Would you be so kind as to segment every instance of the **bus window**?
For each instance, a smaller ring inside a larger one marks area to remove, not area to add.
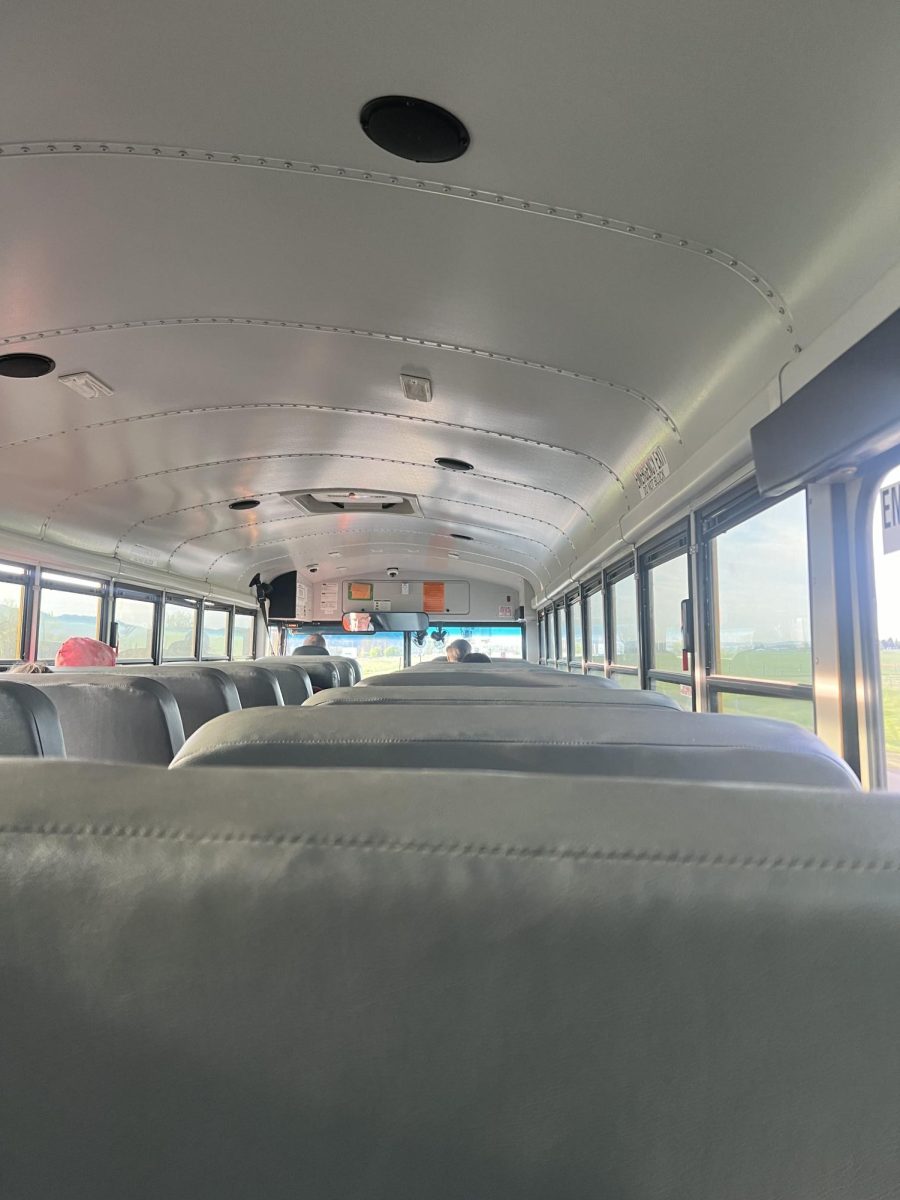
[[[435,641],[432,635],[438,631],[438,626],[430,626],[420,647],[416,642],[415,637],[411,637],[411,663],[414,665],[443,657],[446,646],[455,640],[462,638],[470,643],[474,652],[487,654],[494,662],[523,658],[522,627],[518,625],[500,626],[457,625],[447,626],[441,625],[440,629],[445,635],[442,641]]]
[[[349,634],[338,627],[327,626],[307,626],[286,631],[285,654],[289,655],[312,634],[319,633],[324,636],[328,653],[353,658],[359,662],[363,679],[403,669],[403,653],[404,633]]]
[[[120,662],[153,662],[153,640],[156,605],[150,601],[120,596],[114,598],[113,619],[117,626],[118,653]]]
[[[716,712],[734,715],[764,717],[793,722],[813,732],[815,731],[814,707],[812,701],[771,696],[739,693],[732,693],[716,689]]]
[[[649,657],[648,672],[650,689],[674,697],[683,708],[690,710],[694,707],[692,677],[684,667],[682,654],[684,639],[681,623],[682,617],[682,603],[690,598],[688,558],[685,550],[675,556],[644,568],[645,603],[647,644]]]
[[[228,649],[227,643],[229,614],[227,610],[213,607],[205,607],[203,613],[201,644],[201,659],[223,659],[227,657]]]
[[[180,660],[196,658],[196,635],[198,612],[197,606],[171,602],[167,602],[165,606],[162,653],[162,660]]]
[[[627,575],[614,581],[609,588],[613,659],[609,672],[622,687],[640,688],[638,622],[636,580],[632,570]],[[621,667],[632,668],[622,671]]]
[[[74,577],[69,577],[45,572],[40,590],[37,659],[52,660],[63,641],[73,636],[99,638],[100,631],[102,583]]]
[[[604,593],[599,590],[592,593],[587,600],[588,627],[587,632],[587,644],[590,663],[605,666],[606,659],[605,638]]]
[[[237,611],[233,617],[232,658],[236,660],[244,660],[254,658],[254,652],[255,614]]]
[[[546,611],[545,617],[547,650],[546,655],[548,664],[555,665],[555,661],[557,657],[556,636],[556,616],[555,609],[551,608]]]
[[[713,581],[713,601],[715,609],[715,674],[734,677],[811,684],[812,678],[809,584],[805,493],[799,493],[759,513],[712,540]]]
[[[556,610],[558,645],[558,664],[562,670],[568,670],[568,633],[567,624],[566,609],[563,605]]]
[[[726,514],[708,543],[708,562],[710,663],[709,696],[711,711],[767,716],[792,721],[812,730],[815,726],[812,684],[812,662],[806,493],[801,492],[746,516],[740,511],[731,525]]]
[[[569,620],[572,633],[572,645],[570,655],[570,662],[579,669],[581,669],[584,653],[581,605],[580,600],[576,599],[569,603]]]
[[[23,630],[25,607],[25,581],[27,574],[25,568],[0,563],[0,660],[17,660],[24,654]]]
[[[886,782],[891,791],[900,791],[900,465],[885,476],[876,492],[873,554],[874,560],[882,708]]]

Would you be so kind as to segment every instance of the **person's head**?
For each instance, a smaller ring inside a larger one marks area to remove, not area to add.
[[[305,638],[302,644],[304,646],[316,646],[325,649],[327,648],[324,636],[320,633],[312,633]]]
[[[28,661],[23,661],[16,664],[10,668],[8,673],[13,674],[35,674],[50,673],[50,669],[46,664]]]
[[[467,663],[491,663],[491,658],[486,654],[479,652],[470,652],[460,661]]]
[[[116,665],[117,653],[113,647],[94,638],[80,637],[71,637],[62,644],[56,654],[55,663],[56,667],[111,667]]]
[[[471,653],[472,649],[470,642],[464,639],[457,639],[450,643],[446,649],[446,657],[449,662],[459,662],[463,660],[466,655]]]

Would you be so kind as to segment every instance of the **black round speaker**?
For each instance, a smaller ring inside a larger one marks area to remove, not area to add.
[[[435,464],[443,468],[456,471],[465,472],[473,470],[473,465],[463,460],[450,457],[438,457],[434,459]]]
[[[450,112],[428,101],[404,96],[384,96],[372,100],[365,105],[360,114],[360,122],[365,133],[379,147],[396,156],[415,162],[448,162],[460,157],[469,147],[471,137],[462,122]]]
[[[0,375],[10,378],[21,379],[39,378],[52,372],[55,368],[55,362],[48,357],[37,354],[19,352],[0,356]]]

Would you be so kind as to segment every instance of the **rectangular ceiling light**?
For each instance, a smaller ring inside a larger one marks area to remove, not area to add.
[[[432,384],[430,378],[401,374],[400,378],[405,399],[426,403],[432,401]]]

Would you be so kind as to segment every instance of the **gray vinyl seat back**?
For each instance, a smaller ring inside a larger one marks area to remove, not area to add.
[[[549,670],[553,669],[526,659],[510,658],[494,658],[490,664],[468,663],[464,664],[456,663],[450,663],[443,655],[436,658],[424,661],[413,665],[406,669],[418,671],[449,666],[492,666],[502,669],[510,668],[517,669]]]
[[[327,657],[313,657],[295,658],[291,656],[277,656],[271,655],[256,660],[260,665],[273,669],[289,670],[305,678],[309,686],[308,695],[324,689],[341,686],[341,676],[337,664]],[[291,702],[300,703],[302,698]],[[288,703],[287,695],[284,702]]]
[[[241,662],[218,662],[217,667],[223,671],[233,680],[238,692],[242,709],[261,707],[283,706],[285,702],[278,674],[271,669],[256,662]]]
[[[900,1113],[900,798],[792,788],[558,777],[468,772],[177,771],[11,760],[0,766],[0,1026],[3,1030],[4,1195],[23,1198],[165,1197],[426,1197],[510,1200],[700,1200],[878,1200],[897,1194]]]
[[[301,704],[313,695],[313,688],[310,675],[305,666],[282,658],[272,657],[261,660],[255,660],[256,664],[271,672],[279,682],[285,706]]]
[[[338,670],[341,687],[349,687],[361,681],[362,677],[361,667],[357,659],[348,657],[332,655],[325,660],[334,664]]]
[[[618,688],[614,681],[598,674],[576,675],[538,668],[531,670],[507,670],[493,664],[445,664],[433,672],[417,668],[388,672],[363,679],[359,686],[372,688],[437,686],[492,687],[579,688],[583,689]]]
[[[308,674],[314,691],[320,691],[341,686],[341,677],[339,669],[336,663],[327,658],[306,658],[300,660],[300,665]]]
[[[0,679],[0,756],[60,758],[65,756],[65,747],[58,715],[52,701],[39,689],[17,679],[27,679],[27,676],[13,676],[8,679]]]
[[[226,712],[239,711],[242,707],[237,687],[234,680],[227,672],[215,667],[196,664],[173,664],[154,667],[116,667],[117,672],[160,679],[171,692],[177,703],[184,728],[184,733],[187,738],[209,720]]]
[[[161,679],[144,676],[134,676],[114,669],[107,672],[56,673],[28,677],[49,697],[57,711],[65,743],[67,758],[137,764],[167,765],[185,742],[184,728],[178,705],[171,691]]]
[[[674,699],[657,692],[628,690],[620,688],[572,689],[561,688],[531,689],[511,686],[479,687],[473,691],[457,686],[439,686],[427,684],[419,687],[343,688],[319,693],[306,702],[306,707],[337,704],[396,705],[459,705],[471,703],[526,707],[530,710],[536,705],[557,704],[588,706],[613,704],[633,708],[651,708],[665,710],[683,711]]]
[[[534,704],[508,705],[478,702],[474,695],[464,704],[405,705],[321,704],[267,714],[232,713],[216,719],[191,736],[173,762],[172,766],[291,766],[388,768],[393,772],[406,769],[474,769],[675,779],[743,781],[858,789],[860,784],[847,765],[814,735],[790,723],[759,718],[689,713],[640,705],[540,703],[536,689]]]

